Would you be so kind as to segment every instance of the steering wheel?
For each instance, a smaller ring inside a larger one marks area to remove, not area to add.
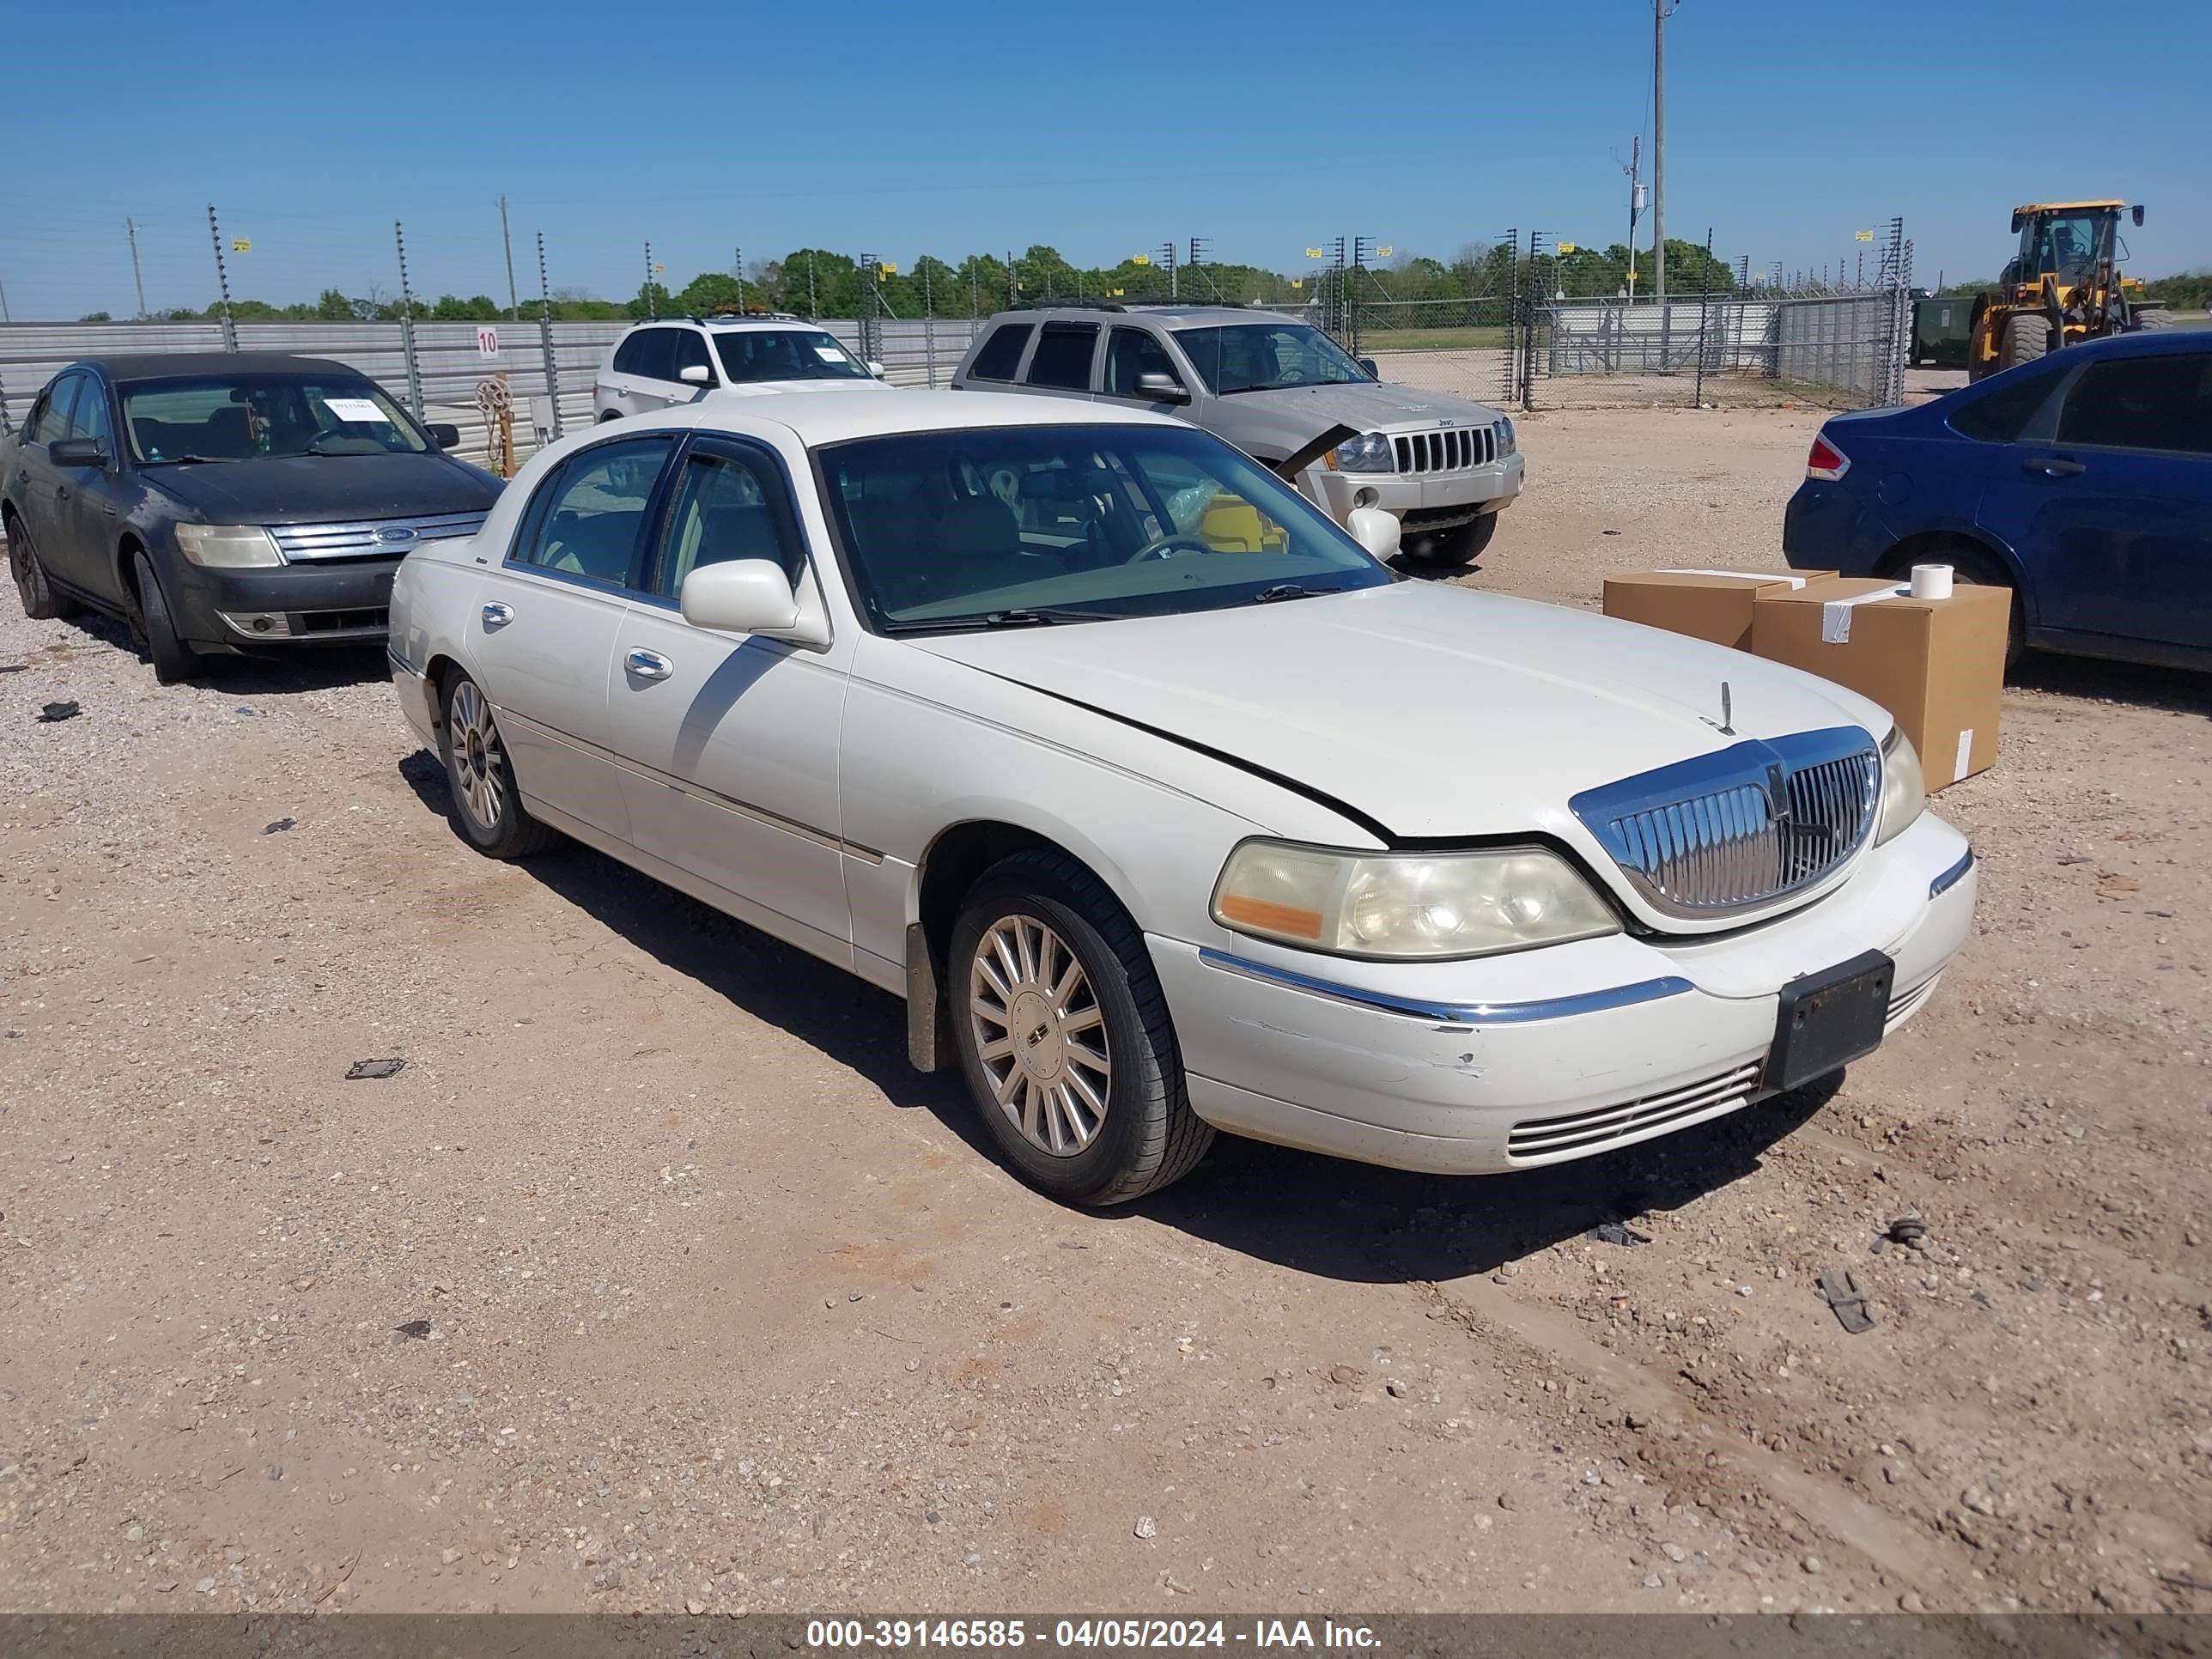
[[[1307,379],[1306,372],[1303,366],[1294,364],[1279,369],[1278,377],[1279,383],[1285,385],[1303,384]]]
[[[1212,556],[1215,550],[1200,538],[1194,535],[1179,534],[1164,538],[1142,549],[1125,561],[1126,564],[1165,560],[1188,554]]]

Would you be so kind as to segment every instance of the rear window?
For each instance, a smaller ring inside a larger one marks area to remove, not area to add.
[[[1099,330],[1097,325],[1047,325],[1044,329],[1027,374],[1027,385],[1059,389],[1088,390],[1091,380],[1091,365]]]
[[[1996,388],[1986,395],[1965,404],[1948,417],[1948,425],[1962,435],[1982,441],[2006,443],[2021,441],[2027,434],[2029,427],[2045,406],[2061,374],[2054,370],[2027,375],[2013,384]]]
[[[969,371],[969,378],[1011,381],[1014,377],[1023,352],[1033,331],[1030,324],[1002,325],[987,339]]]
[[[632,374],[647,379],[668,380],[675,379],[674,349],[677,331],[668,328],[647,328],[630,334],[617,348],[612,367],[617,373]]]

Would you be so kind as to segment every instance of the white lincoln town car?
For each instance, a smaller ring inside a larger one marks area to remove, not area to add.
[[[1969,932],[1977,872],[1962,836],[1926,811],[1917,757],[1879,707],[1827,683],[1717,647],[1570,610],[1396,577],[1395,519],[1363,511],[1348,534],[1262,466],[1204,432],[1148,413],[1021,397],[915,392],[891,399],[813,394],[672,410],[574,436],[536,455],[475,537],[411,552],[392,590],[391,666],[405,717],[444,759],[458,831],[487,855],[520,859],[565,834],[905,998],[912,1062],[958,1069],[1006,1160],[1041,1191],[1085,1205],[1130,1200],[1189,1171],[1218,1129],[1387,1165],[1442,1171],[1509,1171],[1584,1156],[1683,1128],[1836,1072],[1911,1016]]]

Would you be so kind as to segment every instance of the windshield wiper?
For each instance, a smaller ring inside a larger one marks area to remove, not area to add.
[[[181,464],[212,464],[229,461],[235,458],[206,456],[195,453],[187,453],[183,455],[160,458],[143,463],[149,465]]]
[[[911,618],[888,623],[886,631],[896,633],[966,631],[989,629],[1048,625],[1061,623],[1085,623],[1113,618],[1124,613],[1060,607],[1018,607],[989,612],[937,618]]]
[[[1295,582],[1285,582],[1269,586],[1253,595],[1251,603],[1257,604],[1301,599],[1313,596],[1310,590]]]

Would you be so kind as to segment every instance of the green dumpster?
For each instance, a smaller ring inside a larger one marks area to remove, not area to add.
[[[1914,302],[1910,362],[1915,366],[1929,362],[1946,366],[1964,367],[1967,364],[1974,300],[1970,295],[1921,299]]]

